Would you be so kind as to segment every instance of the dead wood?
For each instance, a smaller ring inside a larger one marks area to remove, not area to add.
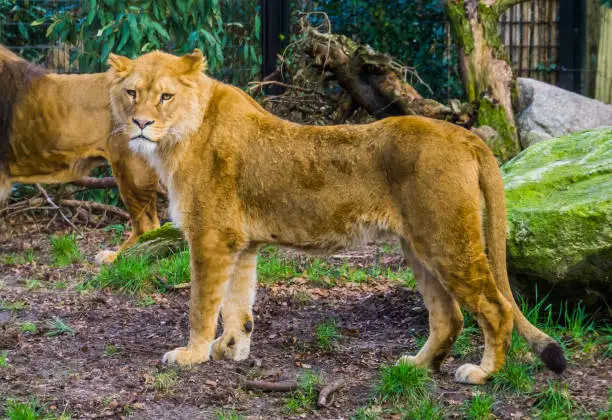
[[[329,396],[346,385],[346,381],[344,379],[340,379],[330,383],[320,390],[318,399],[317,404],[318,407],[328,407],[328,400]]]

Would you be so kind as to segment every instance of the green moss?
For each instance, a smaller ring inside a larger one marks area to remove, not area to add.
[[[498,134],[497,138],[491,140],[487,143],[495,155],[499,159],[504,162],[517,154],[520,150],[516,128],[508,119],[505,109],[500,104],[495,104],[487,98],[483,98],[479,101],[478,118],[478,126],[489,126],[496,130]]]
[[[139,243],[145,242],[156,239],[166,239],[170,240],[183,238],[182,232],[176,227],[171,223],[166,223],[160,227],[160,228],[143,233],[139,238]]]
[[[505,182],[509,228],[508,252],[511,269],[517,272],[535,276],[553,283],[567,282],[586,285],[612,281],[612,199],[612,127],[571,134],[567,136],[538,143],[527,149],[502,167]]]
[[[122,256],[138,258],[150,258],[148,259],[162,258],[180,252],[187,249],[187,244],[181,231],[171,223],[167,223],[159,228],[142,234],[136,244],[122,252]]]
[[[486,41],[494,52],[494,56],[497,58],[507,59],[499,34],[499,20],[500,14],[496,7],[490,7],[480,1],[478,5],[479,20],[484,29],[484,36]]]
[[[446,1],[446,7],[448,18],[451,24],[451,28],[453,32],[453,36],[456,44],[464,49],[466,55],[470,54],[474,48],[474,40],[472,30],[467,18],[464,0],[459,0],[455,1]]]

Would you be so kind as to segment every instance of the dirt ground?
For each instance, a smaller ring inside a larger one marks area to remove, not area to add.
[[[202,419],[215,418],[221,409],[254,419],[298,418],[348,419],[360,407],[371,404],[381,365],[395,362],[401,354],[416,352],[417,338],[427,332],[427,314],[417,293],[392,281],[382,281],[376,284],[346,284],[326,290],[308,282],[261,286],[257,297],[251,358],[243,362],[214,361],[192,368],[170,368],[162,366],[160,360],[165,351],[186,343],[188,332],[188,289],[154,296],[155,303],[147,307],[139,306],[137,297],[109,291],[82,290],[77,286],[98,272],[92,258],[99,249],[110,247],[112,233],[100,229],[86,231],[79,244],[88,261],[63,268],[51,266],[49,236],[58,228],[58,224],[43,225],[8,226],[0,241],[0,255],[23,254],[27,248],[34,248],[35,262],[0,266],[0,302],[26,302],[22,310],[0,310],[0,352],[7,350],[7,365],[0,368],[0,406],[6,398],[26,399],[34,397],[52,413],[71,412],[73,418]],[[240,386],[240,377],[274,380],[294,379],[306,371],[316,372],[327,380],[346,379],[346,387],[335,394],[331,407],[295,414],[285,410],[286,393],[266,393],[242,390]],[[592,415],[607,408],[612,366],[610,359],[574,358],[563,377],[574,400]],[[476,392],[476,388],[452,382],[454,370],[462,363],[475,360],[456,360],[451,358],[434,377],[437,402],[442,406],[445,418],[461,418],[460,405]],[[497,418],[529,418],[535,398],[497,395],[493,411]],[[314,331],[319,322],[334,317],[343,336],[335,350],[323,351],[314,345]],[[75,335],[47,336],[47,322],[58,316],[75,330]],[[166,372],[175,372],[176,384],[163,390],[155,386],[155,378]],[[536,392],[557,376],[540,368],[536,374]],[[352,258],[351,263],[359,264],[371,257],[367,248],[339,259]],[[24,321],[36,324],[37,333],[21,332]],[[38,279],[41,287],[29,291],[27,279]],[[383,411],[379,418],[399,418]],[[58,283],[65,283],[65,288],[57,288]]]

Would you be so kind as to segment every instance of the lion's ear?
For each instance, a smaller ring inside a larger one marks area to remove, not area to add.
[[[196,48],[192,53],[184,55],[180,59],[182,66],[182,72],[185,74],[195,73],[199,73],[206,70],[207,66],[206,60],[200,50]]]
[[[124,56],[122,56],[111,53],[108,58],[107,63],[118,73],[125,73],[129,71],[133,66],[132,60]]]

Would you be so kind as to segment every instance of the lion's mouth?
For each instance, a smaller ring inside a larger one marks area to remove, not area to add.
[[[150,142],[155,143],[153,140],[141,134],[140,135],[130,138],[130,140],[138,140],[140,139],[145,140]]]

